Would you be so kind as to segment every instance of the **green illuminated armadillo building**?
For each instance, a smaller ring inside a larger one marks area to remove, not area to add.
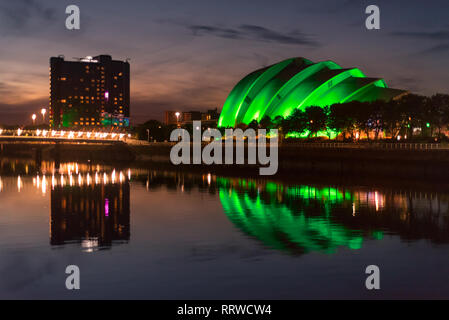
[[[254,120],[260,121],[266,115],[273,119],[278,116],[287,117],[297,108],[305,108],[309,106],[323,106],[352,101],[359,101],[364,102],[369,101],[394,99],[404,95],[406,91],[388,88],[384,80],[377,78],[368,78],[357,68],[344,69],[332,61],[326,61],[315,63],[302,57],[288,59],[267,67],[254,71],[242,79],[232,90],[225,102],[218,123],[218,127],[232,127],[241,123],[248,124]]]

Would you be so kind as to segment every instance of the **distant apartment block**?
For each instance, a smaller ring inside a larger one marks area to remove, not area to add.
[[[128,62],[114,60],[108,55],[101,55],[93,57],[88,57],[72,61],[66,61],[63,56],[50,58],[50,101],[49,114],[51,127],[56,129],[71,128],[93,128],[108,127],[125,128],[129,126],[130,106],[130,66]]]
[[[212,124],[217,123],[219,116],[218,110],[216,109],[210,109],[205,112],[197,111],[177,112],[179,111],[165,111],[165,121],[164,121],[166,125],[187,124],[197,120],[207,124],[208,123]]]

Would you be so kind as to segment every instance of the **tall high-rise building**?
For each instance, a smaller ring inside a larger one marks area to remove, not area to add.
[[[50,126],[55,129],[72,128],[112,127],[125,128],[129,126],[130,106],[130,66],[128,62],[114,60],[108,55],[101,55],[94,57],[90,56],[73,61],[65,61],[64,56],[50,57],[50,101],[49,112]]]

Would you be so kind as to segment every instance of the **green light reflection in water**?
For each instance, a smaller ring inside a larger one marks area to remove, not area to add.
[[[332,220],[332,206],[339,205],[346,201],[350,203],[354,200],[349,191],[342,191],[332,187],[325,187],[321,188],[301,185],[295,186],[286,186],[272,182],[267,182],[257,186],[255,181],[239,179],[237,184],[233,184],[230,179],[222,178],[216,178],[219,189],[219,197],[225,213],[230,220],[245,233],[259,240],[265,245],[271,248],[297,254],[312,252],[320,252],[330,254],[335,253],[338,247],[346,247],[352,249],[361,249],[363,241],[362,230],[353,230]],[[384,236],[381,231],[374,231],[372,237],[379,240]],[[317,207],[321,214],[316,214],[316,211]]]

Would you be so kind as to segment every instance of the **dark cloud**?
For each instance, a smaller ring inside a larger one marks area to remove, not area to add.
[[[408,38],[414,39],[425,40],[423,39],[430,40],[439,40],[437,41],[445,40],[449,40],[449,30],[439,30],[441,31],[427,32],[412,32],[408,31],[402,32],[394,32],[390,33],[392,36]]]
[[[449,52],[449,43],[443,43],[445,44],[440,44],[432,47],[421,52],[421,54],[437,54],[445,52]]]
[[[422,41],[423,40],[427,40],[436,43],[436,44],[429,48],[424,50],[417,53],[417,55],[426,54],[438,54],[449,51],[449,28],[446,30],[442,29],[437,31],[428,32],[410,31],[393,32],[389,34],[396,37],[408,38]]]
[[[282,44],[298,45],[319,46],[319,42],[312,40],[310,35],[307,35],[298,31],[294,31],[283,33],[256,25],[249,25],[245,24],[235,28],[229,28],[217,26],[203,25],[189,25],[188,28],[192,31],[195,36],[210,35],[223,38],[242,40],[252,40],[262,42],[268,42]]]
[[[44,7],[41,3],[35,0],[16,0],[14,1],[4,1],[0,6],[0,26],[9,33],[16,33],[21,32],[25,29],[29,29],[29,27],[35,23],[51,23],[55,17],[55,9]]]

